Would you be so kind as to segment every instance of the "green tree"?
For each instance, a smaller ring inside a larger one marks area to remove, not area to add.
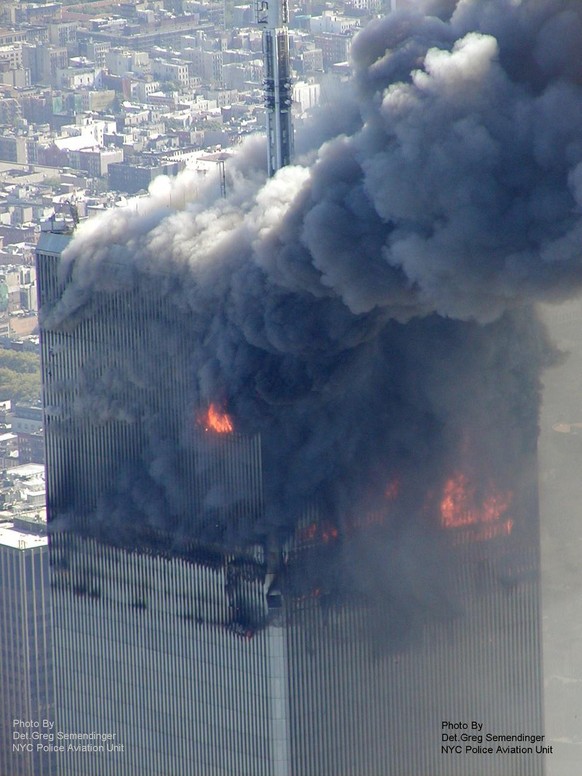
[[[0,367],[19,373],[34,373],[40,371],[40,358],[36,353],[28,352],[20,352],[5,348],[0,348]]]
[[[39,401],[41,396],[40,357],[37,353],[19,352],[0,347],[0,396],[10,398],[13,403],[33,403]]]

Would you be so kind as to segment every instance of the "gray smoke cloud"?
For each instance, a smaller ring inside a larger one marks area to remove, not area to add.
[[[363,516],[387,512],[381,531],[390,533],[390,542],[350,541],[352,579],[365,592],[372,578],[403,600],[403,590],[430,608],[438,597],[444,552],[437,512],[444,481],[461,465],[476,480],[476,500],[484,501],[489,485],[516,493],[511,510],[525,521],[532,506],[531,468],[536,446],[540,372],[551,356],[533,304],[576,294],[582,282],[582,62],[582,8],[567,0],[461,0],[456,3],[428,3],[374,22],[355,38],[352,51],[354,75],[297,139],[298,163],[265,180],[265,142],[252,138],[228,164],[228,198],[216,200],[214,183],[200,189],[189,174],[153,182],[150,199],[132,208],[109,212],[80,226],[61,266],[67,287],[58,303],[43,310],[44,328],[72,332],[109,300],[132,294],[163,300],[164,312],[139,322],[147,329],[147,349],[112,360],[113,342],[93,356],[72,414],[141,425],[145,450],[104,501],[102,524],[121,523],[126,515],[182,532],[191,473],[179,463],[191,442],[194,410],[216,400],[229,411],[238,432],[262,435],[263,509],[250,509],[242,533],[250,540],[291,534],[311,503],[346,537]],[[184,428],[171,430],[147,389],[158,384],[160,371],[180,382],[183,405],[172,410],[184,420]],[[243,509],[250,496],[238,482],[238,497],[210,489],[198,512],[201,528],[212,535],[216,509]],[[395,479],[400,483],[397,503],[386,506],[386,489]],[[234,529],[219,525],[215,538],[222,541]]]

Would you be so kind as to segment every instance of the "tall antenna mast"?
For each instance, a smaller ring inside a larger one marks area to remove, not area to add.
[[[288,29],[289,15],[288,0],[257,0],[256,11],[258,24],[262,27],[264,66],[264,95],[266,111],[266,126],[268,146],[268,172],[271,177],[277,170],[291,163],[293,151],[293,131],[291,109],[292,100]]]

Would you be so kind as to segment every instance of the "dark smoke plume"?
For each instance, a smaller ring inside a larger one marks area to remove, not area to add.
[[[265,505],[243,528],[247,539],[290,534],[310,503],[346,536],[361,516],[384,510],[387,484],[398,479],[401,495],[389,516],[391,543],[362,548],[371,576],[421,599],[414,584],[433,591],[440,555],[435,505],[445,480],[461,464],[483,484],[494,482],[501,491],[523,489],[536,444],[540,371],[549,359],[544,332],[533,311],[535,302],[559,300],[577,292],[582,282],[582,59],[582,6],[569,0],[461,0],[457,3],[433,2],[374,22],[353,41],[353,79],[298,138],[299,162],[265,181],[264,141],[250,140],[228,165],[229,198],[216,201],[210,187],[198,192],[189,174],[153,183],[149,202],[82,224],[62,264],[68,287],[57,305],[43,311],[44,327],[71,331],[92,315],[104,299],[137,292],[164,299],[165,313],[148,321],[147,349],[111,368],[111,349],[92,362],[73,412],[142,425],[147,451],[109,494],[103,525],[125,515],[183,532],[189,473],[180,469],[181,451],[191,444],[187,431],[171,432],[148,397],[161,365],[183,383],[183,405],[174,409],[189,428],[196,408],[218,400],[242,434],[261,434]],[[210,530],[212,510],[233,497],[213,491],[200,508],[200,521]],[[124,387],[130,386],[135,400],[123,403]],[[170,211],[169,202],[186,202],[182,210]],[[354,539],[351,552],[357,561],[359,540]]]

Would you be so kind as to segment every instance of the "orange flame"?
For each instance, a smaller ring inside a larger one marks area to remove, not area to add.
[[[299,534],[299,538],[300,542],[304,542],[313,541],[316,537],[318,528],[317,523],[313,522],[301,530]]]
[[[470,483],[466,475],[461,472],[456,472],[444,485],[442,498],[440,504],[441,524],[446,528],[453,528],[482,523],[491,523],[499,520],[509,507],[512,500],[512,494],[508,492],[503,493],[493,492],[489,494],[478,504],[474,487]]]
[[[213,431],[217,433],[232,433],[234,429],[232,421],[228,414],[219,410],[215,404],[211,403],[207,411],[202,417],[199,422],[204,427],[205,431]]]
[[[324,524],[321,529],[321,536],[324,543],[326,544],[337,539],[339,534],[338,529],[334,525],[330,524]]]
[[[389,482],[385,489],[384,494],[386,499],[390,501],[394,500],[399,496],[400,490],[400,481],[396,478]]]
[[[339,536],[339,532],[337,527],[331,523],[326,521],[322,523],[314,522],[302,528],[298,533],[298,538],[301,543],[307,543],[317,541],[321,541],[325,544],[335,541]]]

